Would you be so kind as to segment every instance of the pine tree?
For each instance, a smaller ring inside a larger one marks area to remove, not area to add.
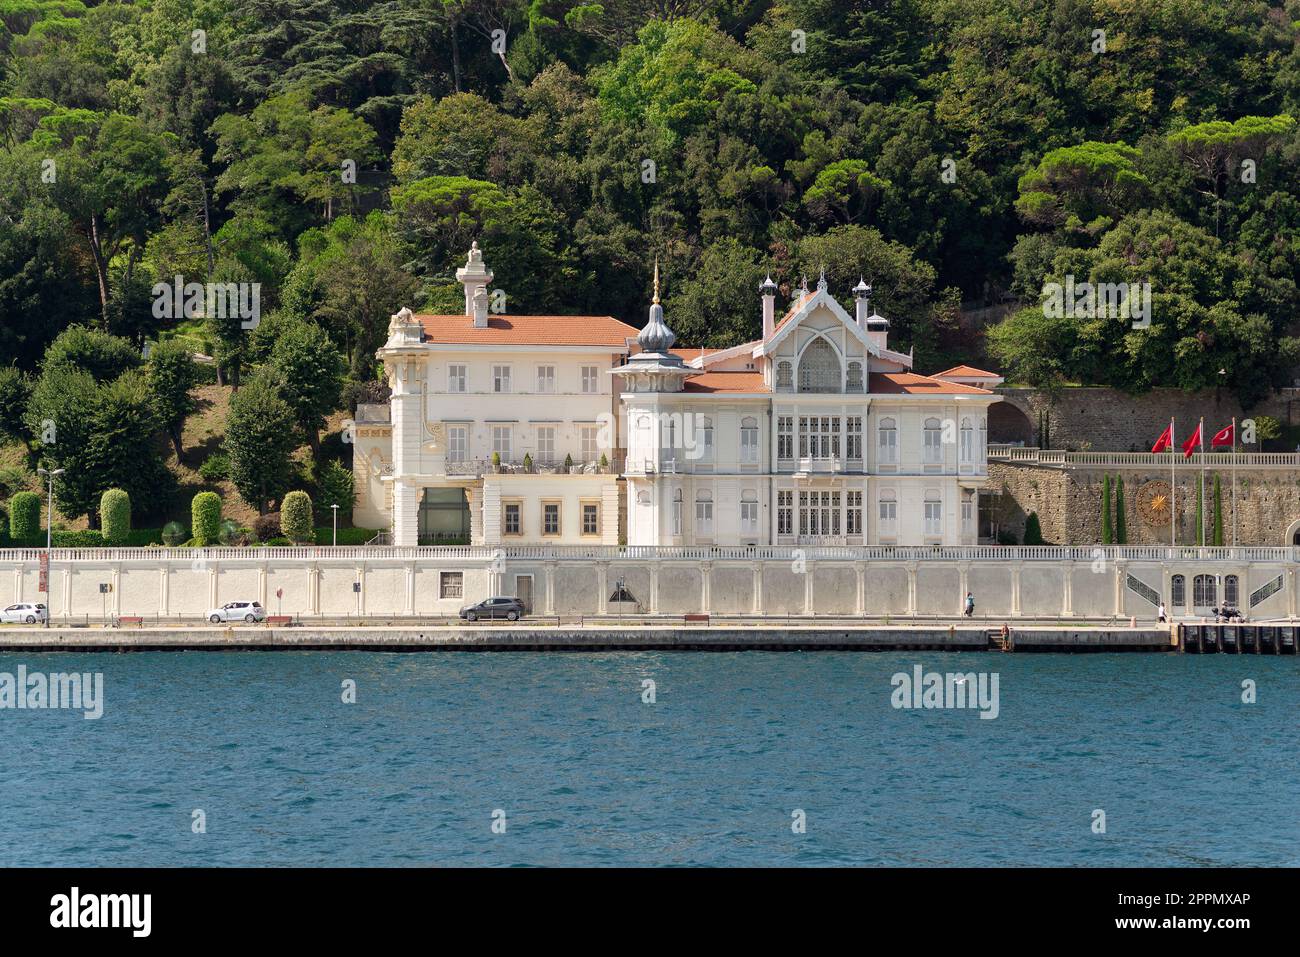
[[[1101,536],[1103,546],[1113,544],[1113,539],[1111,513],[1111,486],[1109,474],[1105,474],[1103,478],[1102,503],[1101,502],[1102,513]]]
[[[1220,476],[1216,473],[1214,477],[1212,509],[1212,544],[1218,548],[1224,545],[1221,485]]]
[[[1125,506],[1124,484],[1122,475],[1117,477],[1116,482],[1115,511],[1115,543],[1121,545],[1127,544],[1127,536]]]

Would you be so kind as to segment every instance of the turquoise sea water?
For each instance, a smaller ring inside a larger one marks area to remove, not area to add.
[[[0,656],[0,672],[103,671],[106,702],[98,722],[71,711],[0,711],[0,865],[1014,865],[1297,865],[1300,856],[1300,660],[1257,656],[774,653],[500,654],[450,653],[404,654],[275,652]],[[890,677],[919,663],[927,670],[999,673],[999,717],[988,721],[969,710],[895,710]],[[357,703],[341,702],[343,680],[356,681]],[[1257,684],[1257,704],[1241,702],[1244,679]],[[191,833],[193,810],[206,814],[206,834]],[[806,812],[806,834],[791,832],[795,809]],[[655,681],[656,703],[642,703],[644,679]],[[492,833],[493,811],[505,811],[505,834]],[[1105,811],[1106,833],[1092,832],[1097,809]]]

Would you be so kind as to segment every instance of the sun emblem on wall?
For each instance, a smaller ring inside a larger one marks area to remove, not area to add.
[[[1145,483],[1139,488],[1137,499],[1138,512],[1143,521],[1149,525],[1158,526],[1170,523],[1172,498],[1170,485],[1167,481],[1153,480]]]

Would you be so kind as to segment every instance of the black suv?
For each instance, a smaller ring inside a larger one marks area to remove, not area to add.
[[[512,621],[518,620],[525,615],[525,608],[523,603],[520,599],[512,597],[494,597],[461,609],[459,614],[462,619],[472,622],[481,619],[503,618]]]

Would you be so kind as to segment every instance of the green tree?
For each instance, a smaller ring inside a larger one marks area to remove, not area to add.
[[[321,329],[313,323],[293,322],[282,328],[272,349],[269,364],[269,376],[280,396],[292,410],[299,428],[306,437],[314,454],[319,453],[319,432],[327,415],[338,408],[345,365],[335,346]]]
[[[280,522],[283,534],[293,542],[297,544],[314,541],[314,527],[312,501],[305,491],[298,490],[287,492],[281,505]]]
[[[1213,483],[1212,518],[1212,544],[1217,547],[1224,546],[1224,531],[1221,483],[1220,476],[1216,472]]]
[[[19,491],[12,496],[9,502],[9,525],[10,535],[15,544],[31,546],[36,544],[40,537],[42,500],[40,495],[31,491]]]
[[[1124,480],[1122,475],[1118,475],[1116,479],[1115,492],[1115,544],[1122,545],[1127,544],[1127,523],[1124,488]]]
[[[191,518],[192,540],[195,547],[205,547],[216,544],[218,540],[221,522],[222,505],[220,497],[214,492],[206,491],[195,494],[191,504]]]
[[[291,456],[295,448],[295,421],[292,410],[264,377],[255,377],[231,399],[223,448],[229,459],[231,480],[245,502],[264,515],[273,501],[278,501],[292,479],[293,469]]]
[[[147,374],[150,393],[159,421],[170,439],[179,462],[183,457],[183,429],[186,418],[196,409],[196,402],[190,392],[198,383],[198,371],[188,348],[180,340],[172,339],[163,341],[152,348],[147,363]]]
[[[319,492],[317,499],[322,517],[330,516],[332,505],[338,505],[343,518],[350,520],[355,499],[354,476],[352,470],[336,460],[330,459],[321,466],[318,480]]]
[[[126,545],[131,528],[131,506],[129,494],[121,489],[112,488],[104,491],[100,501],[100,521],[105,543],[109,545]]]
[[[1020,177],[1016,209],[1027,222],[1095,234],[1109,227],[1118,217],[1131,210],[1150,185],[1137,166],[1138,150],[1124,143],[1102,143],[1089,141],[1075,146],[1058,148],[1046,154],[1036,168]]]
[[[1111,485],[1110,476],[1107,472],[1103,477],[1101,505],[1101,544],[1107,546],[1114,543],[1112,528]]]

